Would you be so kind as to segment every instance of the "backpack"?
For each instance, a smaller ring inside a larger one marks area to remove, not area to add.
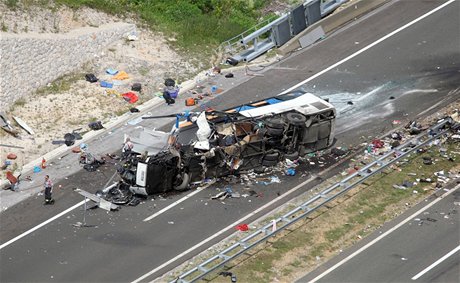
[[[164,81],[165,86],[170,87],[174,87],[175,85],[175,81],[173,79],[169,78],[165,79],[165,83]]]
[[[137,91],[140,92],[141,90],[141,84],[139,83],[134,83],[132,86],[131,90],[133,91]]]
[[[193,98],[187,98],[185,101],[185,105],[188,106],[192,106],[196,105],[196,100]]]
[[[171,95],[166,91],[164,92],[163,93],[163,97],[166,101],[166,102],[168,105],[173,104],[175,103],[175,99],[171,97]]]
[[[93,83],[98,81],[97,77],[93,74],[86,74],[85,77],[86,81],[89,81],[87,82]]]

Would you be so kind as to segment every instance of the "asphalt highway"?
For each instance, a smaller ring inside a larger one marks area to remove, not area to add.
[[[458,215],[458,209],[460,197],[460,185],[455,189],[451,188],[452,192],[448,193],[444,191],[438,194],[446,193],[445,197],[435,198],[420,204],[424,207],[416,207],[416,212],[411,211],[402,215],[399,220],[369,237],[372,238],[381,237],[379,241],[371,240],[369,247],[358,245],[347,251],[337,259],[313,272],[297,282],[431,282],[458,282],[460,278],[460,223]],[[438,202],[431,206],[433,200]]]
[[[304,167],[305,175],[299,173],[294,177],[280,176],[281,183],[251,186],[261,197],[229,199],[222,202],[209,200],[209,196],[213,195],[226,186],[243,193],[246,186],[238,183],[219,183],[201,191],[149,221],[143,220],[185,196],[188,192],[147,199],[137,207],[125,207],[118,212],[107,212],[100,209],[88,210],[84,216],[88,227],[80,228],[71,225],[83,221],[84,214],[81,205],[46,225],[2,247],[0,251],[1,267],[0,281],[71,282],[127,282],[142,278],[150,281],[221,240],[235,231],[233,227],[239,220],[275,199],[280,199],[243,221],[248,223],[268,211],[307,190],[320,181],[314,178],[309,184],[306,180],[324,168]],[[359,137],[376,136],[392,129],[392,121],[415,119],[421,112],[431,113],[459,98],[460,64],[460,29],[459,22],[460,0],[415,23],[372,47],[302,85],[304,89],[330,99],[340,110],[337,126],[337,145],[355,145],[365,141]],[[330,37],[301,52],[294,54],[277,64],[267,67],[262,76],[246,80],[211,101],[210,105],[220,109],[275,95],[305,80],[446,2],[442,1],[407,1],[392,2],[362,19],[342,29]],[[1,213],[0,242],[4,244],[29,229],[82,201],[82,197],[71,191],[74,187],[94,192],[108,183],[115,170],[113,164],[108,163],[97,172],[77,171],[56,183],[63,187],[55,192],[56,203],[53,207],[41,205],[42,196],[31,198]],[[115,151],[124,132],[132,134],[140,130],[126,125],[94,141],[90,146],[99,152]],[[68,156],[55,162],[54,171],[71,170],[75,157]],[[159,128],[170,120],[147,120],[138,125]],[[155,114],[162,114],[170,110],[164,107],[155,109]],[[299,184],[306,184],[288,196],[287,192]],[[355,103],[348,107],[343,101],[351,100]],[[150,272],[149,277],[141,277]],[[337,173],[333,169],[329,174]]]

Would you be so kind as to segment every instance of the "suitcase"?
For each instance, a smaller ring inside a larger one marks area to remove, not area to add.
[[[175,103],[175,99],[171,97],[171,95],[166,91],[163,93],[163,97],[168,105],[170,105]]]

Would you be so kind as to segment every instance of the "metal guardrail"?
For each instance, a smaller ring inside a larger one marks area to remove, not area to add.
[[[280,46],[285,43],[285,38],[291,38],[295,35],[293,30],[292,23],[288,22],[293,19],[292,11],[282,15],[279,17],[274,16],[269,18],[240,34],[222,43],[221,44],[218,49],[226,54],[230,54],[235,61],[244,61],[248,62],[272,48],[276,46]],[[320,18],[324,17],[332,12],[348,0],[329,0],[325,1],[321,0],[307,0],[302,5],[306,8],[303,21],[307,22],[305,28],[312,24],[319,19],[308,19],[307,14],[309,14],[309,4],[318,3]],[[281,33],[284,40],[280,40],[275,34],[279,34]],[[278,27],[283,24],[288,29]],[[287,32],[291,33],[288,35],[285,33]]]
[[[442,128],[453,121],[450,117],[440,121],[435,125],[429,128],[426,132],[421,134],[401,145],[389,151],[381,157],[370,163],[354,173],[324,190],[314,197],[289,212],[265,225],[253,233],[188,271],[182,274],[169,283],[182,283],[195,282],[219,268],[225,264],[259,244],[282,231],[289,226],[304,218],[310,214],[343,194],[372,176],[378,173],[388,166],[403,158],[447,132],[449,130]]]

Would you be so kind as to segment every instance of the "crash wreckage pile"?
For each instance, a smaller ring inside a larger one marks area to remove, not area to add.
[[[295,175],[297,165],[307,169],[313,166],[322,167],[348,155],[349,149],[340,147],[329,149],[334,142],[335,110],[331,104],[311,94],[296,92],[221,111],[210,110],[206,112],[174,114],[176,123],[170,133],[144,130],[138,138],[132,138],[133,148],[117,170],[122,180],[97,194],[102,198],[114,204],[138,205],[141,200],[137,197],[184,190],[194,187],[207,187],[218,181],[239,182],[246,185],[280,183],[280,178],[272,174],[279,171],[286,175]],[[361,145],[365,152],[360,161],[344,174],[351,174],[375,156],[382,155],[398,146],[428,128],[412,120],[403,128],[382,139],[375,139],[370,143]],[[230,197],[258,196],[258,193],[250,189],[244,193],[235,192],[228,186],[210,198],[221,200]],[[453,122],[449,124],[451,130],[448,136],[435,140],[430,146],[442,144],[447,140],[455,142],[460,142],[460,123]],[[443,181],[445,177],[442,171],[437,178]],[[416,180],[422,183],[426,180]],[[430,162],[428,158],[423,162]]]
[[[209,185],[214,180],[228,176],[263,173],[267,168],[271,168],[284,159],[289,166],[286,175],[294,175],[297,162],[300,158],[330,147],[334,140],[335,118],[336,112],[334,107],[326,101],[310,93],[294,92],[221,111],[210,110],[199,113],[187,112],[168,116],[176,118],[176,122],[170,133],[143,129],[138,138],[131,138],[134,147],[118,169],[121,180],[118,185],[99,194],[105,199],[111,201],[115,191],[117,195],[129,196],[128,191],[135,195],[148,195],[185,190],[195,185]],[[261,182],[271,183],[277,182],[276,178],[262,178]]]

